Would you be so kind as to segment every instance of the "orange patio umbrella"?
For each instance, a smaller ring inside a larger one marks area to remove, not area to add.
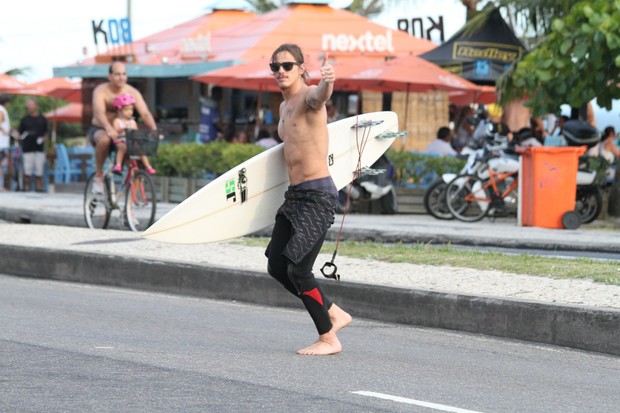
[[[170,65],[182,63],[192,63],[213,60],[211,49],[212,41],[212,33],[227,27],[233,26],[253,18],[255,14],[251,12],[240,10],[214,9],[212,12],[156,33],[135,41],[129,46],[135,60],[129,63],[144,64],[152,64],[156,65],[164,63]],[[99,57],[108,55],[112,56],[119,51],[112,49],[101,53]],[[85,64],[95,64],[95,59],[88,59]]]
[[[23,89],[26,85],[26,83],[20,81],[12,76],[5,74],[0,74],[0,92],[12,93],[17,90]]]
[[[80,103],[71,103],[67,105],[56,109],[55,109],[44,114],[47,119],[51,121],[61,122],[82,123],[83,105]]]
[[[299,45],[307,56],[306,61],[313,59],[320,60],[326,51],[330,56],[388,56],[424,53],[436,47],[431,41],[414,37],[402,31],[394,30],[373,22],[367,18],[345,10],[334,8],[324,4],[313,4],[291,3],[273,11],[256,16],[242,23],[214,32],[212,36],[212,57],[217,60],[250,60],[260,58],[268,59],[275,48],[284,43],[294,43]]]

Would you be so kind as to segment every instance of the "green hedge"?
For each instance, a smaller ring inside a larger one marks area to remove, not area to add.
[[[207,144],[194,143],[180,144],[165,144],[159,146],[157,156],[149,158],[158,175],[194,178],[200,178],[206,175],[219,175],[263,151],[261,146],[250,144],[233,144],[225,142],[216,142]]]
[[[394,166],[395,172],[393,181],[396,185],[403,186],[419,186],[423,187],[427,186],[438,176],[444,173],[458,173],[464,167],[466,160],[448,156],[443,157],[421,152],[398,150],[400,151],[389,150],[387,154]]]
[[[180,144],[164,144],[159,146],[158,155],[149,159],[160,175],[193,178],[200,178],[206,175],[219,175],[263,151],[261,146],[250,144],[233,144],[225,142],[215,142],[207,144],[194,143]],[[387,155],[395,166],[394,184],[405,186],[426,186],[438,175],[448,172],[459,172],[466,161],[450,157],[439,157],[419,152],[398,151],[390,150]]]

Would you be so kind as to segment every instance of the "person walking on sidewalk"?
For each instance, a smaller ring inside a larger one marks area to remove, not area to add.
[[[114,141],[118,140],[119,134],[112,124],[118,112],[114,105],[115,98],[122,94],[130,94],[135,100],[134,107],[147,127],[153,130],[157,129],[155,121],[139,91],[127,83],[126,66],[121,62],[114,62],[109,66],[108,82],[99,85],[94,89],[92,102],[93,110],[92,124],[88,132],[88,138],[95,148],[95,157],[96,165],[95,182],[93,186],[93,190],[100,193],[103,189],[103,166],[106,158]]]
[[[6,181],[4,181],[4,173],[3,168],[5,164],[9,165],[8,161],[10,154],[10,148],[11,128],[9,116],[6,107],[10,100],[8,96],[4,94],[0,94],[0,192],[4,190],[4,188],[10,189],[10,178]]]
[[[351,322],[351,316],[341,309],[328,298],[315,278],[312,269],[328,229],[333,224],[338,192],[328,170],[327,161],[328,139],[326,104],[332,93],[336,76],[333,68],[325,61],[321,68],[321,79],[318,85],[308,86],[305,82],[308,75],[304,63],[304,55],[297,45],[283,44],[273,52],[269,66],[284,98],[280,106],[278,132],[284,143],[284,156],[287,164],[290,185],[285,194],[285,201],[276,214],[271,240],[265,253],[268,258],[268,272],[290,292],[300,298],[315,324],[319,337],[315,343],[296,352],[303,355],[328,355],[340,352],[342,347],[336,333]]]
[[[47,120],[39,111],[38,103],[33,98],[26,101],[27,114],[21,119],[18,131],[23,138],[21,143],[23,155],[23,174],[24,191],[30,191],[32,175],[34,174],[35,178],[35,187],[37,192],[43,192],[43,175],[46,158],[45,149],[45,144],[48,132],[48,124]]]

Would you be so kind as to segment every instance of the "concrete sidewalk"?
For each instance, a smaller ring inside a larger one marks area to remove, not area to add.
[[[345,221],[342,238],[352,240],[371,240],[381,242],[399,242],[448,243],[464,245],[497,246],[512,248],[538,248],[552,250],[607,252],[620,252],[620,219],[586,224],[575,230],[553,229],[518,226],[515,218],[502,218],[494,221],[487,219],[474,223],[466,223],[455,220],[438,220],[428,215],[401,214],[391,215],[377,215],[347,214]],[[86,227],[83,216],[83,195],[79,193],[62,193],[50,194],[15,192],[1,192],[0,197],[0,221],[82,227]],[[177,204],[159,202],[157,206],[157,218],[162,216]],[[342,217],[337,215],[336,221],[331,229],[329,238],[335,239],[339,230]],[[110,222],[110,227],[120,229],[118,216]]]
[[[386,321],[452,329],[559,345],[620,355],[620,287],[599,285],[583,280],[568,281],[473,270],[385,263],[339,257],[337,261],[345,281],[338,283],[325,279],[323,284],[335,300],[354,315]],[[164,244],[146,240],[129,231],[86,229],[82,215],[82,194],[6,193],[0,193],[0,219],[10,222],[0,226],[0,260],[4,274],[99,284],[266,304],[299,307],[299,303],[266,275],[262,248],[244,246],[234,242],[192,246]],[[347,215],[342,238],[385,241],[424,242],[506,246],[520,248],[529,246],[555,249],[620,252],[620,236],[613,223],[604,225],[586,225],[573,231],[517,226],[515,219],[469,223],[436,220],[429,216],[415,215],[378,216]],[[158,204],[159,216],[171,209],[175,204]],[[338,218],[329,236],[336,238],[340,223]],[[320,256],[317,266],[330,258]],[[10,224],[26,221],[32,225]],[[583,291],[584,297],[571,297]]]

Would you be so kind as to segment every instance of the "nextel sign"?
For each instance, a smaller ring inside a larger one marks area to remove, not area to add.
[[[131,29],[129,18],[123,18],[121,19],[107,19],[107,26],[104,19],[97,22],[95,20],[91,20],[95,45],[98,45],[98,39],[99,35],[102,35],[104,40],[105,45],[111,44],[113,45],[128,44],[132,42]]]
[[[385,34],[374,34],[368,31],[358,36],[343,33],[339,34],[322,34],[322,49],[327,51],[342,52],[394,52],[392,34],[392,30],[387,30]]]

